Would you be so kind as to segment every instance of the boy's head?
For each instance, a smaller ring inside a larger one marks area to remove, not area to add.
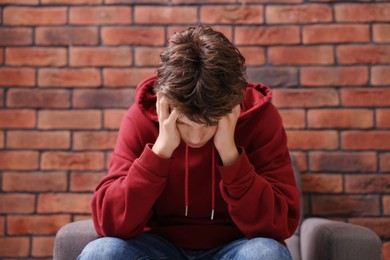
[[[197,123],[211,125],[216,124],[220,118],[229,113],[236,105],[240,104],[243,97],[246,86],[245,71],[245,59],[238,50],[222,33],[215,31],[208,27],[200,26],[195,28],[191,27],[184,31],[179,33],[175,33],[169,40],[167,49],[161,54],[161,65],[158,70],[158,75],[155,87],[157,92],[164,94],[169,100],[171,105],[190,120]]]

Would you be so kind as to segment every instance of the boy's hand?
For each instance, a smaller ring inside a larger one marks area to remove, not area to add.
[[[152,148],[153,152],[158,155],[165,158],[170,158],[175,149],[179,146],[181,139],[179,132],[177,128],[176,122],[178,115],[177,111],[174,109],[170,114],[169,104],[167,98],[162,95],[161,93],[157,93],[157,100],[156,105],[157,113],[159,121],[159,134],[155,143]]]
[[[224,166],[228,166],[234,164],[237,159],[238,159],[239,155],[234,139],[234,135],[235,129],[240,112],[240,105],[235,106],[232,111],[232,112],[223,117],[219,120],[216,133],[214,137],[214,144],[221,158],[222,162]]]

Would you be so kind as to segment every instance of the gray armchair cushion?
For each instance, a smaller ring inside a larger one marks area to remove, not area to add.
[[[88,220],[79,221],[67,224],[58,231],[56,235],[53,255],[54,255],[53,259],[58,260],[71,260],[76,259],[86,245],[90,242],[99,237],[94,228],[92,219]]]
[[[302,223],[300,235],[301,239],[300,243],[302,260],[358,260],[380,260],[382,243],[378,236],[372,231],[364,227],[348,223],[339,222],[317,218],[309,218]]]

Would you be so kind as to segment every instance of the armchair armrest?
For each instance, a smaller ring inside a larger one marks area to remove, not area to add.
[[[308,218],[302,223],[301,232],[301,252],[302,260],[310,260],[314,259],[319,260],[327,259],[338,260],[364,260],[368,259],[373,260],[380,260],[382,244],[380,238],[372,231],[365,227],[352,224],[317,218]]]
[[[56,235],[54,247],[53,258],[55,260],[63,260],[76,259],[86,245],[93,240],[98,238],[99,236],[96,232],[93,225],[92,219],[88,220],[84,220],[71,223],[65,225],[58,231]]]

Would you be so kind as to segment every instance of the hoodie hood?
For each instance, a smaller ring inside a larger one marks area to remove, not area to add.
[[[262,108],[262,106],[270,101],[272,97],[272,93],[271,89],[267,86],[263,84],[257,84],[248,82],[243,101],[241,103],[241,112],[238,121],[245,119],[251,116],[251,114],[257,111]],[[157,76],[152,76],[147,78],[138,85],[135,97],[135,102],[136,104],[144,114],[148,118],[158,123],[158,119],[156,109],[156,95],[154,92],[154,84],[156,80]]]

